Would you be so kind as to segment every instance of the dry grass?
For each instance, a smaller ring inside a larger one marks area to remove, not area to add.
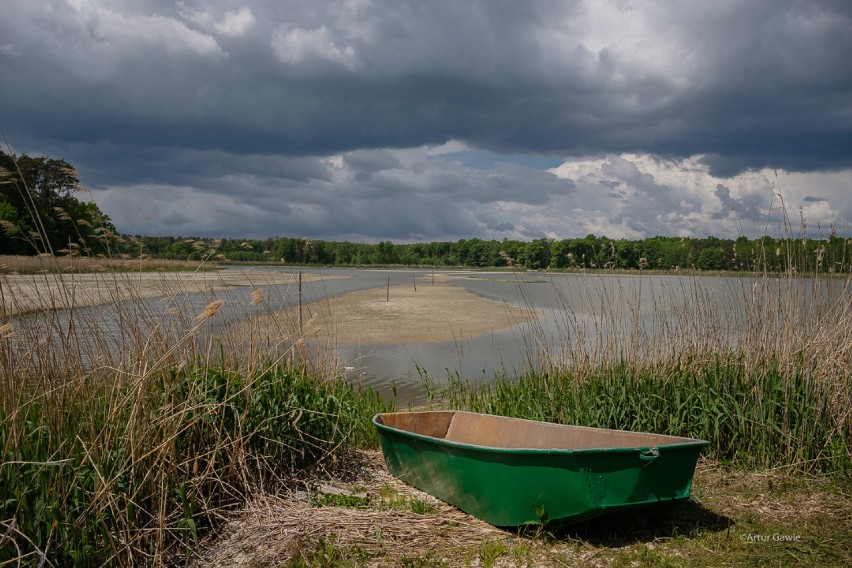
[[[356,473],[342,476],[336,471],[316,473],[294,480],[290,491],[274,495],[261,495],[233,518],[219,535],[201,547],[196,566],[260,566],[279,565],[309,556],[320,541],[345,550],[357,550],[361,559],[375,565],[392,566],[427,555],[444,558],[478,546],[485,541],[509,541],[512,536],[392,477],[386,470],[381,454],[374,452],[358,452],[347,457],[358,464]],[[364,496],[357,506],[316,505],[322,495]],[[414,513],[408,503],[426,503],[428,512]]]
[[[511,538],[508,534],[455,510],[442,510],[437,513],[422,514],[393,510],[376,510],[329,506],[313,506],[310,502],[284,495],[262,497],[253,501],[241,517],[226,528],[227,537],[203,553],[198,565],[235,566],[248,566],[257,567],[283,564],[311,553],[313,546],[323,539],[336,548],[357,549],[362,556],[388,566],[400,565],[406,558],[418,557],[426,551],[438,557],[478,546],[485,539],[505,541]]]
[[[830,277],[800,277],[794,274],[758,277],[676,277],[637,276],[629,277],[589,275],[571,277],[570,287],[552,285],[558,306],[550,311],[539,310],[539,317],[529,323],[525,338],[527,353],[533,368],[545,372],[568,370],[581,376],[584,370],[619,363],[635,366],[681,363],[686,359],[698,366],[730,352],[743,355],[750,368],[762,366],[768,359],[779,359],[784,367],[803,366],[819,381],[830,382],[841,388],[841,395],[852,394],[848,389],[848,369],[852,367],[852,275]],[[555,321],[558,337],[556,341],[549,337],[542,322],[545,317]],[[523,298],[529,292],[521,288],[518,295],[532,307],[532,300]]]
[[[231,315],[228,322],[238,319],[240,311],[248,318],[258,309],[251,296],[242,290],[266,286],[270,295],[280,295],[279,303],[292,302],[296,274],[271,275],[266,282],[260,274],[204,271],[200,272],[139,274],[135,273],[69,274],[54,272],[38,275],[0,275],[0,321],[13,326],[15,333],[8,346],[10,356],[1,362],[5,376],[36,376],[48,382],[55,380],[68,381],[105,372],[136,379],[184,361],[201,362],[215,335],[219,336],[222,325],[212,328],[207,321],[221,309],[227,309]],[[266,359],[291,350],[298,339],[298,330],[288,320],[275,322],[288,331],[278,336],[277,345],[268,344],[266,353],[253,352],[255,357]],[[238,354],[253,337],[243,335],[239,345],[232,345],[228,352]]]
[[[154,259],[145,256],[141,257],[114,258],[82,256],[62,256],[56,257],[49,254],[42,254],[33,256],[9,255],[0,255],[0,274],[39,274],[60,272],[65,274],[76,273],[177,271],[183,271],[214,270],[215,266],[211,263],[205,266],[193,261]]]
[[[246,500],[250,492],[303,461],[318,459],[352,433],[340,391],[323,386],[337,380],[336,361],[309,353],[296,325],[282,317],[275,320],[282,332],[275,343],[243,331],[239,336],[227,333],[232,323],[293,302],[297,275],[265,275],[243,271],[209,271],[204,263],[191,273],[98,272],[83,274],[64,271],[65,260],[55,259],[56,264],[40,274],[0,275],[0,444],[0,480],[4,493],[0,561],[39,561],[48,566],[72,562],[130,565],[167,563],[190,547],[204,528],[215,525],[223,512]]]
[[[358,465],[346,475],[333,471],[294,480],[290,490],[279,494],[258,496],[240,512],[233,515],[218,536],[202,544],[193,566],[402,566],[544,566],[681,565],[685,566],[770,564],[787,563],[798,556],[807,565],[842,566],[851,557],[842,540],[852,534],[852,493],[848,484],[839,486],[830,479],[785,473],[733,471],[703,459],[696,470],[692,501],[673,509],[601,519],[575,526],[552,525],[536,531],[499,530],[396,480],[387,473],[379,453],[362,451],[350,458]],[[379,494],[400,496],[399,502],[427,499],[435,508],[421,515],[405,509],[389,508]],[[322,494],[367,496],[347,505],[317,504]],[[790,544],[771,542],[772,535],[799,536],[799,541]],[[748,542],[749,535],[768,536],[770,542],[756,544]]]

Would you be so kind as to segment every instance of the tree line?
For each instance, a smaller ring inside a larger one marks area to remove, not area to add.
[[[450,242],[409,243],[401,244],[384,241],[377,243],[313,240],[305,238],[279,237],[263,239],[216,239],[134,236],[128,253],[143,251],[155,258],[247,262],[301,265],[344,266],[473,267],[514,267],[529,270],[557,269],[562,270],[654,270],[675,271],[685,269],[720,271],[756,271],[849,272],[852,240],[834,235],[824,239],[763,237],[758,239],[741,238],[736,239],[669,237],[658,236],[639,240],[614,239],[590,234],[581,238],[561,239],[536,239],[531,241],[466,239]]]
[[[594,235],[565,239],[503,240],[463,239],[453,242],[403,243],[359,243],[291,237],[259,239],[220,239],[121,235],[97,205],[77,198],[82,189],[77,172],[67,161],[38,157],[8,155],[0,151],[0,254],[98,255],[171,259],[332,266],[513,267],[529,270],[664,270],[756,271],[849,272],[852,239],[837,236],[834,231],[827,237],[812,239],[803,234],[798,237],[749,239],[744,236],[736,239],[671,237],[659,236],[637,240],[617,239]]]

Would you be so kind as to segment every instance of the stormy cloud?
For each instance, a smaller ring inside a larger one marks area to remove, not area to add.
[[[631,238],[655,235],[734,236],[779,231],[780,203],[810,224],[850,234],[852,153],[852,6],[833,1],[743,0],[722,3],[583,1],[488,2],[367,0],[307,1],[6,0],[0,25],[0,126],[12,151],[67,159],[77,167],[93,196],[121,230],[128,233],[260,237],[280,235],[369,241],[565,237],[592,233]]]

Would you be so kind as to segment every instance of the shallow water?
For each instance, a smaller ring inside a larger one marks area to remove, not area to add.
[[[539,319],[465,340],[399,345],[337,345],[335,356],[326,360],[339,360],[340,372],[354,383],[374,388],[387,397],[395,396],[402,404],[423,402],[425,375],[435,384],[444,384],[451,375],[473,382],[492,381],[497,374],[513,377],[532,368],[572,364],[603,353],[620,357],[653,356],[684,342],[717,350],[737,343],[745,322],[769,314],[778,319],[778,305],[790,306],[799,314],[822,313],[848,294],[845,280],[781,280],[764,278],[629,274],[554,274],[534,272],[487,272],[458,270],[437,272],[454,284],[486,298],[537,311]],[[73,321],[96,322],[99,330],[90,334],[101,342],[88,348],[90,364],[97,365],[98,354],[104,350],[138,352],[140,338],[121,337],[122,318],[135,317],[138,329],[166,335],[166,341],[177,341],[213,297],[245,297],[246,301],[226,302],[218,315],[203,326],[201,344],[233,323],[251,315],[299,305],[299,293],[297,285],[260,285],[266,302],[253,307],[248,300],[252,288],[247,286],[215,294],[188,294],[178,300],[159,298],[79,309]],[[303,273],[320,277],[301,286],[303,305],[360,290],[410,284],[415,278],[418,286],[429,286],[432,270],[301,269]],[[59,337],[68,332],[68,318],[61,314],[46,324],[38,314],[17,318],[21,326],[41,326],[31,337],[48,334]],[[293,269],[253,267],[252,271],[276,271]]]
[[[445,384],[451,375],[475,382],[492,381],[497,374],[513,377],[532,368],[577,364],[594,355],[651,360],[663,353],[687,346],[720,351],[737,345],[744,327],[763,317],[793,325],[793,333],[806,333],[807,324],[849,294],[844,280],[788,280],[736,277],[629,274],[567,274],[449,271],[452,285],[460,286],[486,298],[536,310],[540,319],[464,341],[411,345],[378,345],[340,346],[341,358],[354,369],[346,374],[352,379],[386,393],[394,392],[403,400],[423,401],[423,374],[436,384]],[[795,311],[793,321],[785,320],[784,309]],[[764,322],[772,334],[774,321]]]

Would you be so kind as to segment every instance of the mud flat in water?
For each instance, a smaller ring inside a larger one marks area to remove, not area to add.
[[[435,285],[417,286],[404,285],[358,291],[302,306],[302,315],[305,335],[340,344],[399,344],[422,343],[462,340],[531,320],[536,316],[534,312],[483,298],[467,290],[449,284],[443,276],[435,279]],[[273,324],[273,318],[285,317],[290,321],[298,321],[297,307],[282,313],[263,317],[253,322],[255,329],[269,329],[269,340],[275,340],[274,333],[280,327]]]

